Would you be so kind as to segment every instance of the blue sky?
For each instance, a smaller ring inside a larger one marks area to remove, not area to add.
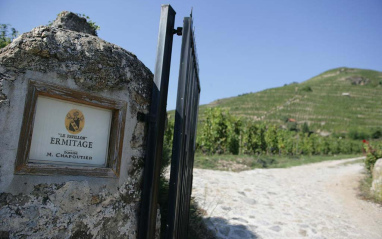
[[[43,25],[54,19],[59,12],[65,10],[86,14],[101,27],[99,37],[120,46],[134,53],[149,68],[153,71],[155,63],[156,49],[160,11],[160,5],[170,3],[177,13],[175,26],[182,26],[183,17],[189,16],[192,6],[199,59],[201,84],[202,88],[200,104],[206,104],[218,99],[234,96],[244,93],[255,92],[293,82],[301,82],[330,69],[343,66],[370,69],[382,71],[382,0],[321,0],[261,1],[257,0],[247,1],[204,0],[196,1],[170,1],[164,2],[151,0],[141,1],[136,0],[112,1],[86,1],[72,0],[58,1],[0,0],[0,23],[10,24],[21,33],[29,31],[36,26]],[[168,103],[168,110],[175,108],[181,41],[181,37],[175,37],[174,41]]]

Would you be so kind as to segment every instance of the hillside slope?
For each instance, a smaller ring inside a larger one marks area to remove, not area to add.
[[[245,94],[240,96],[218,100],[206,105],[200,106],[199,120],[203,121],[205,109],[213,107],[220,107],[229,111],[231,115],[240,116],[252,121],[265,122],[270,122],[282,124],[284,119],[289,118],[295,119],[300,124],[307,121],[311,129],[333,132],[347,132],[349,129],[366,130],[382,126],[382,72],[369,70],[346,68],[337,68],[323,73],[306,81],[299,84],[292,84],[281,87],[269,89],[256,93]]]

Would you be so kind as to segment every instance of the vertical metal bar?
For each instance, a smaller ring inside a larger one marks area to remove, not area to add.
[[[149,129],[144,174],[144,183],[142,193],[141,211],[140,212],[138,234],[138,239],[153,239],[155,235],[159,179],[163,145],[163,140],[166,116],[166,111],[169,79],[174,25],[176,13],[170,5],[161,5],[161,11],[157,50],[156,62],[151,106],[150,106]]]
[[[193,83],[194,83],[193,88],[193,95],[192,103],[193,101],[192,110],[192,116],[190,116],[190,120],[192,121],[192,125],[191,127],[190,134],[192,137],[189,147],[190,147],[189,164],[190,162],[190,170],[188,173],[188,189],[186,202],[187,213],[185,216],[188,222],[189,218],[190,210],[189,212],[191,198],[193,179],[194,153],[195,155],[195,145],[197,126],[198,107],[199,103],[199,96],[200,94],[199,87],[197,79],[197,76],[194,76]],[[184,230],[186,234],[184,235],[188,235],[188,223],[186,224]]]

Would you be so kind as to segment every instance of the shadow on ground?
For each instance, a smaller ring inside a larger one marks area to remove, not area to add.
[[[256,228],[248,228],[251,226],[246,226],[238,224],[233,225],[231,224],[225,219],[218,217],[210,217],[212,218],[207,218],[204,220],[207,227],[215,236],[215,238],[219,238],[226,239],[224,238],[234,239],[260,239],[260,237],[253,232]],[[240,223],[239,220],[238,223]]]

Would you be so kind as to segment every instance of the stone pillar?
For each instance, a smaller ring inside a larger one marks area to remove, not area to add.
[[[378,159],[374,165],[372,173],[372,178],[373,178],[371,190],[378,199],[382,200],[382,158],[380,159]]]
[[[148,114],[151,97],[153,74],[134,54],[99,38],[85,20],[70,12],[62,12],[51,26],[41,26],[21,35],[6,47],[0,50],[0,182],[0,235],[8,235],[15,238],[31,237],[36,238],[135,238],[137,232],[138,216],[145,151],[146,124],[142,115]],[[26,97],[29,85],[32,81],[54,85],[99,97],[126,102],[127,106],[120,169],[117,177],[102,178],[95,176],[62,174],[52,175],[20,175],[15,172],[16,160],[25,108],[28,104]]]

